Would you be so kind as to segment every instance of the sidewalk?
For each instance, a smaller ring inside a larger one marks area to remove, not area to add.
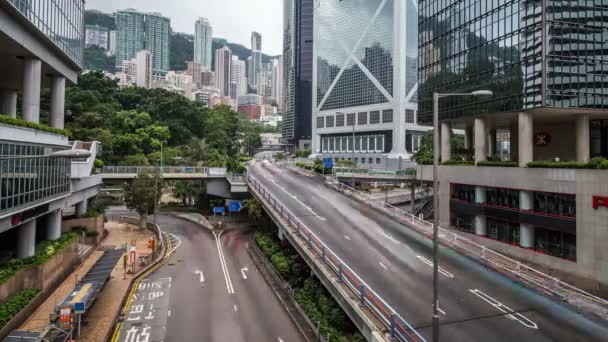
[[[132,276],[127,274],[127,279],[123,280],[124,274],[122,259],[113,270],[111,277],[98,297],[94,305],[87,313],[83,321],[80,341],[96,341],[103,342],[106,335],[113,327],[113,320],[116,314],[121,308],[122,300],[127,293]],[[55,306],[59,303],[68,295],[75,285],[76,277],[83,277],[103,253],[100,249],[90,255],[55,291],[33,314],[19,329],[26,330],[39,330],[47,326],[49,317]],[[142,230],[130,225],[111,221],[104,224],[109,233],[101,246],[111,246],[120,247],[122,243],[129,245],[132,240],[136,240],[137,255],[150,255],[151,251],[148,247],[148,240],[153,237],[153,233],[148,230]],[[135,269],[136,274],[142,268],[138,262]]]

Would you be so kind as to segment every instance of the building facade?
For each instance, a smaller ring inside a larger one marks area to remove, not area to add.
[[[85,36],[84,17],[84,2],[80,0],[68,0],[59,2],[10,0],[0,2],[0,50],[4,56],[0,59],[0,114],[14,118],[19,124],[0,123],[0,254],[9,258],[26,258],[34,256],[36,245],[44,240],[57,240],[61,234],[62,210],[75,205],[79,216],[85,213],[88,199],[96,195],[101,183],[101,177],[90,175],[98,143],[69,142],[68,136],[63,132],[65,112],[65,84],[75,84],[82,69]],[[41,121],[41,90],[49,88],[50,98],[47,120]],[[75,160],[73,151],[86,149],[92,153],[86,160]],[[60,130],[49,133],[38,125],[49,126]],[[52,24],[60,21],[61,27]],[[16,107],[20,104],[19,114]]]
[[[85,28],[86,35],[85,36],[85,47],[91,47],[95,46],[103,49],[108,50],[110,38],[110,32],[107,28],[95,25],[86,25]]]
[[[415,2],[411,0],[364,1],[321,0],[315,10],[313,102],[313,153],[350,159],[354,158],[355,163],[373,167],[396,169],[405,167],[409,162],[413,151],[407,151],[406,136],[421,135],[429,128],[417,124],[415,117],[417,106],[417,15]]]
[[[148,89],[152,88],[152,75],[153,65],[151,53],[147,50],[143,50],[138,52],[137,52],[135,60],[136,74],[136,86]]]
[[[194,47],[194,62],[200,64],[204,70],[211,71],[212,57],[212,27],[208,19],[202,17],[197,20],[195,24]]]
[[[247,93],[247,84],[246,69],[246,65],[245,61],[239,60],[237,56],[232,56],[231,69],[231,81],[235,86],[235,93],[233,98],[235,99],[239,96],[246,95]]]
[[[226,46],[215,51],[215,85],[219,90],[222,96],[230,97],[231,83],[231,76],[232,54],[231,50]]]
[[[153,72],[164,74],[169,70],[170,63],[169,58],[170,23],[170,19],[158,13],[145,13],[130,9],[125,10],[121,10],[116,13],[117,37],[116,68],[121,70],[123,61],[135,58],[136,53],[144,49],[150,51],[152,59]]]
[[[276,104],[280,113],[283,113],[284,109],[284,75],[283,71],[284,65],[283,56],[279,56],[273,59],[272,75],[272,82],[271,99],[276,102]]]
[[[247,116],[251,120],[259,120],[262,114],[263,97],[259,95],[255,94],[246,94],[248,95],[239,96],[237,100],[237,111]]]
[[[288,148],[292,152],[300,148],[311,149],[312,121],[312,100],[313,64],[313,18],[314,0],[285,0],[284,4],[283,53],[283,68],[284,110],[282,130],[283,139]]]
[[[554,271],[596,281],[604,286],[608,286],[608,258],[603,252],[608,241],[608,208],[601,204],[608,195],[607,170],[594,170],[589,161],[594,157],[608,157],[608,96],[604,90],[608,81],[608,56],[603,37],[608,36],[608,7],[600,2],[519,1],[493,2],[462,0],[439,6],[444,1],[424,0],[419,3],[419,41],[420,122],[432,123],[432,92],[465,93],[481,89],[494,91],[491,98],[447,97],[439,102],[439,115],[441,126],[441,160],[455,159],[450,140],[453,129],[465,130],[465,155],[475,166],[441,166],[440,171],[440,206],[438,210],[441,224],[470,233],[471,237],[509,255],[548,267]],[[488,158],[504,161],[513,167],[486,167]],[[578,162],[577,169],[564,169],[556,161]]]
[[[196,62],[186,62],[187,66],[187,68],[186,73],[192,77],[192,81],[195,85],[199,86],[201,85],[202,65]]]

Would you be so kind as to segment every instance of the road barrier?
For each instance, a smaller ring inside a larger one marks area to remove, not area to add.
[[[508,257],[489,248],[479,244],[462,235],[438,226],[440,243],[474,257],[498,271],[513,275],[521,281],[546,291],[556,296],[577,308],[593,313],[604,319],[608,319],[608,301],[604,299],[533,268],[521,262]],[[432,238],[434,224],[402,210],[387,203],[381,199],[374,198],[368,194],[341,183],[329,177],[305,169],[304,172],[324,177],[329,184],[339,191],[351,196],[383,212],[428,237]],[[302,168],[297,170],[301,172]]]
[[[162,174],[201,174],[209,176],[225,177],[227,172],[225,168],[196,167],[188,166],[181,166],[177,167],[173,166],[158,167],[154,166],[105,166],[101,169],[101,173],[110,175],[115,174],[119,175],[130,174],[136,175],[145,172],[151,172],[149,173],[157,172],[162,168]]]
[[[387,328],[390,338],[402,341],[415,341],[426,342],[425,338],[422,336],[369,286],[344,262],[296,216],[284,205],[277,200],[256,178],[248,174],[247,179],[249,184],[258,194],[261,200],[274,209],[286,224],[286,228],[299,237],[301,241],[321,259],[322,263],[334,272],[338,278],[338,282],[344,284],[359,299],[360,305],[369,309]]]

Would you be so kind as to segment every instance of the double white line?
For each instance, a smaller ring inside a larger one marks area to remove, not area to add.
[[[223,232],[220,232],[217,236],[215,232],[214,231],[213,233],[216,239],[216,244],[220,261],[226,284],[226,287],[229,294],[235,294],[234,288],[232,282],[228,269],[227,265],[221,244],[221,236]]]

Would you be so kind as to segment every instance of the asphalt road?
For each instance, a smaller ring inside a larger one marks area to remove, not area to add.
[[[266,162],[256,162],[249,171],[270,190],[277,199],[283,203],[311,229],[405,319],[409,321],[426,339],[431,340],[432,266],[431,243],[425,237],[406,228],[388,217],[325,186],[320,178],[303,176]],[[487,269],[481,265],[446,248],[441,248],[440,298],[441,322],[440,338],[445,341],[598,341],[590,332],[607,332],[606,328],[581,316],[568,308]]]
[[[187,221],[167,216],[158,216],[158,223],[164,231],[170,234],[175,251],[164,265],[144,280],[136,294],[129,314],[125,319],[119,341],[134,342],[186,341],[235,342],[243,341],[298,342],[304,341],[297,329],[251,260],[246,249],[251,237],[247,231],[227,230],[219,238],[220,244],[213,233]]]

